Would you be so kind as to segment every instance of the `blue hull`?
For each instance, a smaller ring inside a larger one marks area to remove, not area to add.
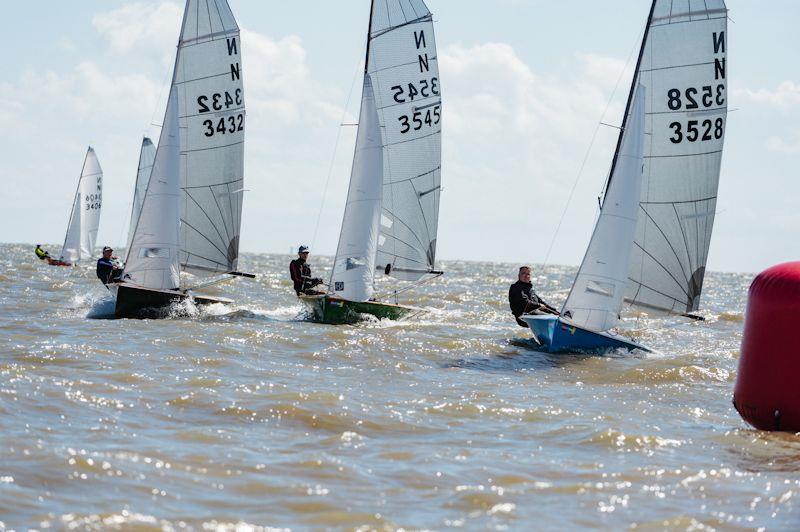
[[[529,325],[535,338],[541,345],[540,349],[551,353],[566,352],[602,352],[623,349],[631,350],[638,349],[649,352],[650,350],[624,337],[603,332],[597,332],[582,328],[563,320],[559,316],[549,315],[533,315],[520,317]]]

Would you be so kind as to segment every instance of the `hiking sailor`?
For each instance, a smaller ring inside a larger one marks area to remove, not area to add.
[[[313,288],[324,283],[321,278],[311,278],[311,270],[307,263],[309,252],[308,246],[300,246],[298,250],[298,258],[290,262],[290,273],[294,286],[295,291],[298,295],[319,295],[323,293],[315,290]]]
[[[98,278],[102,281],[104,285],[119,282],[123,271],[116,263],[117,257],[112,256],[113,254],[113,248],[106,246],[103,248],[102,257],[97,262],[97,268],[96,273]]]
[[[519,270],[518,281],[510,286],[508,297],[511,310],[518,324],[522,327],[529,327],[526,323],[518,318],[524,314],[551,314],[560,315],[557,310],[542,300],[533,290],[533,286],[531,282],[531,268],[528,266],[522,266]]]
[[[39,260],[44,260],[50,258],[49,254],[50,253],[42,249],[40,244],[36,244],[35,250],[34,251]]]

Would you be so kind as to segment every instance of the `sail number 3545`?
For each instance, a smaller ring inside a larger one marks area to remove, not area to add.
[[[405,134],[412,130],[418,131],[425,125],[432,127],[439,124],[441,120],[441,115],[440,106],[437,105],[432,108],[425,111],[415,111],[412,116],[405,115],[398,117],[401,125],[400,133]]]

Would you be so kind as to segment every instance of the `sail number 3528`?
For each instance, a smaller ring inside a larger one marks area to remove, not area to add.
[[[672,122],[669,127],[673,130],[673,135],[669,140],[674,144],[679,144],[685,140],[691,142],[717,140],[721,139],[724,133],[724,120],[720,117],[713,121],[708,119],[702,121],[694,120],[689,120],[686,124],[685,131],[682,123],[678,122]]]
[[[425,125],[432,127],[439,124],[441,120],[441,115],[440,106],[437,105],[432,108],[425,111],[415,111],[411,117],[404,115],[397,117],[401,125],[400,133],[405,134],[412,130],[419,131]]]

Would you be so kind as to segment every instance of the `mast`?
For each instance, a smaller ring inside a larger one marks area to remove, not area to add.
[[[622,123],[610,169],[603,193],[603,204],[615,169],[617,164],[628,120],[628,118],[639,76],[639,71],[647,41],[655,7],[658,0],[652,0],[651,6],[639,52],[635,69],[627,101]]]
[[[368,31],[366,49],[365,63],[364,70],[364,74],[367,75],[368,71],[370,51],[372,29],[372,25],[374,12],[374,4],[375,0],[371,0],[370,5],[370,13],[368,27]]]

